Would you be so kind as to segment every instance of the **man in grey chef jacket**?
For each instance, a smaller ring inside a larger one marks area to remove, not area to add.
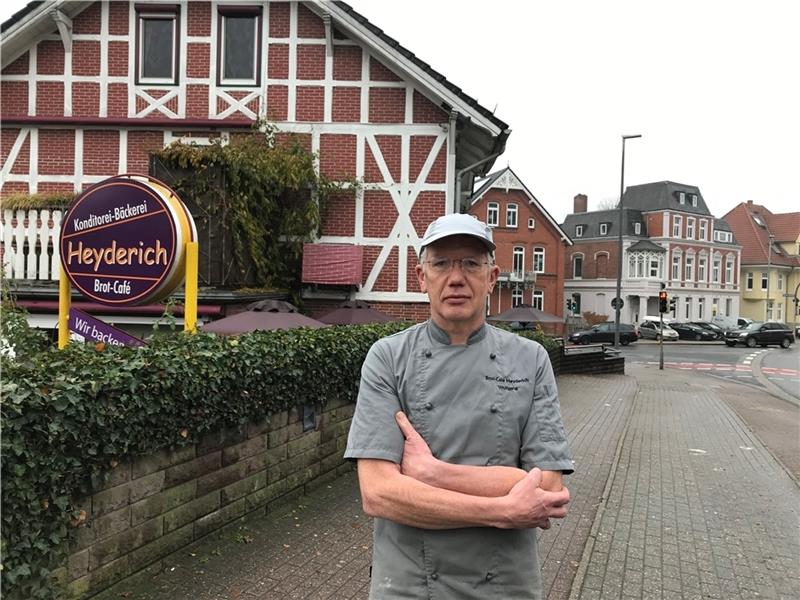
[[[370,599],[540,599],[542,594],[536,528],[548,529],[552,519],[565,517],[569,495],[561,476],[572,472],[573,467],[559,409],[556,386],[548,354],[539,344],[485,324],[486,301],[500,273],[491,256],[495,248],[489,227],[469,215],[453,214],[438,218],[426,230],[416,271],[420,287],[430,297],[430,320],[374,343],[363,365],[359,393],[345,457],[356,460],[364,511],[375,519]]]

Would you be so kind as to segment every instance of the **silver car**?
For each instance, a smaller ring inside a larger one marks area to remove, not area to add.
[[[652,321],[644,321],[639,326],[639,331],[641,338],[660,340],[662,336],[665,341],[676,341],[680,338],[677,332],[666,324],[665,323],[661,329],[658,322]]]

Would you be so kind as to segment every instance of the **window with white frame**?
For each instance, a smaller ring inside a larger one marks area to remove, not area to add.
[[[777,315],[776,320],[778,321],[782,321],[783,319],[783,303],[779,302],[777,304]]]
[[[768,272],[761,272],[761,289],[763,290],[767,290],[768,288]]]
[[[733,300],[730,298],[726,298],[725,305],[725,315],[727,316],[731,316],[733,312]]]
[[[513,249],[512,260],[512,269],[515,276],[522,279],[524,272],[524,247],[515,246]]]
[[[600,235],[603,236],[607,235],[608,231],[608,224],[606,223],[601,223],[600,226]]]
[[[707,222],[704,218],[699,221],[699,239],[707,242]]]
[[[244,86],[256,86],[260,85],[261,27],[261,8],[257,6],[248,7],[244,6],[229,6],[219,5],[219,47],[221,47],[219,85]]]
[[[687,217],[686,232],[686,237],[689,239],[694,239],[695,235],[695,219],[691,217]]]
[[[686,197],[685,192],[679,192],[679,203],[682,205],[686,204],[685,203],[685,199]]]
[[[705,317],[705,299],[704,297],[700,297],[699,299],[698,297],[698,319],[702,321]]]
[[[533,290],[532,305],[534,309],[544,310],[543,306],[544,294],[543,290]]]
[[[487,205],[487,220],[486,222],[488,226],[494,227],[498,226],[499,222],[499,204],[495,202],[489,202]]]
[[[649,261],[649,267],[648,276],[651,278],[661,278],[661,268],[662,260],[660,256],[651,255]]]
[[[706,282],[707,266],[707,259],[704,254],[700,254],[698,259],[697,276],[697,280],[701,282]]]
[[[732,237],[732,233],[727,231],[715,230],[714,237],[715,241],[726,243],[731,243],[733,239]]]
[[[732,285],[734,282],[734,260],[731,256],[726,259],[725,282],[728,285]],[[752,280],[751,280],[749,289],[752,289]]]
[[[506,227],[510,227],[517,228],[517,219],[518,209],[517,204],[513,203],[509,203],[506,208]]]
[[[529,217],[531,218],[528,218],[528,229],[535,229],[535,220],[533,217]]]
[[[784,286],[784,277],[783,273],[778,273],[777,276],[777,289],[778,291],[782,291]]]
[[[633,252],[628,254],[628,278],[661,278],[663,266],[663,256],[650,252]]]
[[[713,258],[712,269],[712,283],[720,283],[721,267],[721,257],[716,253]]]
[[[720,301],[719,297],[715,297],[713,298],[712,299],[712,308],[711,306],[712,313],[712,317],[717,315],[719,313],[720,307]]]
[[[685,261],[685,274],[684,279],[688,282],[694,281],[694,270],[695,258],[692,254],[687,254]]]
[[[679,297],[675,296],[677,297],[674,297],[675,302],[674,305],[675,308],[673,309],[672,314],[673,318],[677,318],[678,316],[678,311],[680,310],[680,306]]]
[[[636,222],[635,224],[634,222],[634,234],[636,235],[640,235],[641,233],[641,224],[640,222]]]
[[[692,205],[693,207],[697,207],[698,203],[698,196],[695,194],[691,194],[690,196]]]
[[[578,279],[582,278],[582,267],[583,255],[575,255],[573,258],[573,278]]]
[[[679,215],[674,215],[673,220],[672,237],[677,238],[681,238],[682,221],[682,217]]]
[[[575,230],[575,237],[581,237],[583,236],[584,226],[582,225],[576,225]]]
[[[144,6],[140,9],[137,4],[136,21],[136,83],[144,85],[177,85],[179,80],[178,71],[178,55],[179,9],[178,5],[162,5]]]
[[[674,281],[680,281],[681,263],[681,253],[676,251],[677,252],[673,252],[672,261],[672,266],[671,279]]]
[[[767,304],[767,309],[766,320],[771,321],[769,320],[773,320],[774,308],[774,301],[768,299]]]
[[[754,281],[754,277],[752,272],[747,272],[746,275],[746,289],[748,290],[752,290],[753,288]],[[726,283],[728,283],[727,278],[726,279]]]
[[[523,290],[516,287],[512,291],[512,307],[517,307],[523,303]]]
[[[687,297],[685,301],[685,319],[688,319],[687,320],[692,318],[692,299],[691,297]]]
[[[533,251],[533,269],[535,273],[545,273],[545,248],[541,247],[535,247]]]

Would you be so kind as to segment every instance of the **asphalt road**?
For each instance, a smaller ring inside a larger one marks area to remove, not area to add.
[[[800,348],[797,343],[786,349],[774,347],[752,349],[741,346],[729,347],[717,342],[665,342],[663,346],[665,369],[694,370],[718,377],[750,385],[794,403],[800,405]],[[622,348],[622,353],[629,362],[652,365],[659,363],[659,345],[652,341],[640,341]]]

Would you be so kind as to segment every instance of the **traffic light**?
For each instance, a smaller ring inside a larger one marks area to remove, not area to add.
[[[660,313],[664,313],[668,312],[668,295],[666,291],[663,290],[659,292],[659,305]]]
[[[572,310],[572,302],[570,298],[567,298],[566,301],[566,308],[568,312],[571,312]]]
[[[667,312],[671,312],[675,313],[676,309],[676,299],[677,298],[673,297],[669,299],[669,311]]]
[[[579,311],[578,300],[580,296],[577,294],[572,294],[571,312],[576,313]]]

